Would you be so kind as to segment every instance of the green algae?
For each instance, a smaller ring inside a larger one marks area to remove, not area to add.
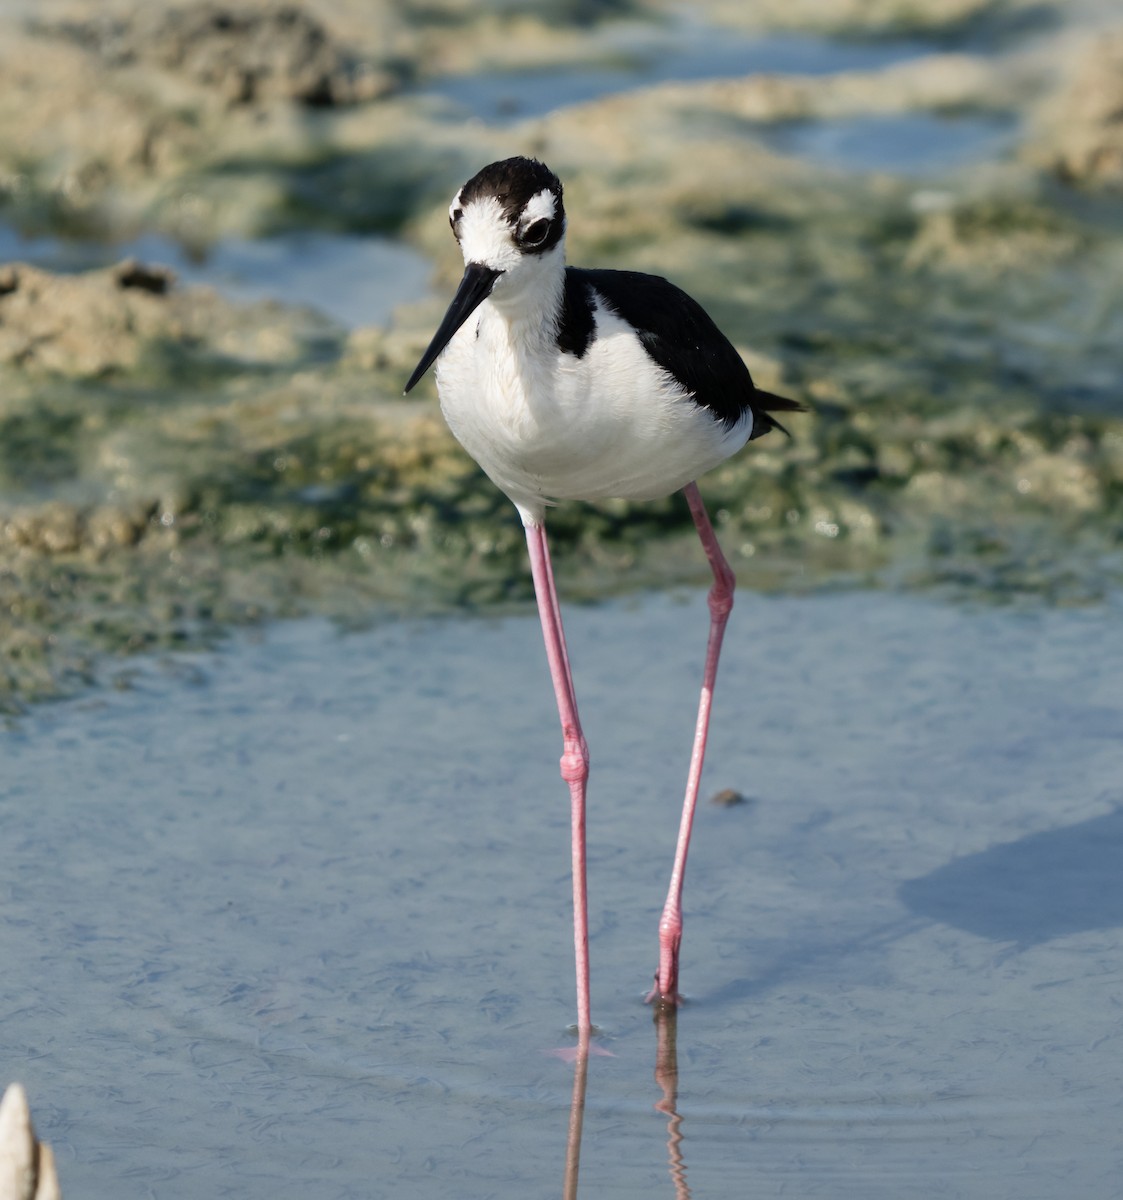
[[[174,392],[125,380],[34,385],[23,394],[36,405],[3,418],[25,441],[8,449],[8,492],[55,487],[66,478],[90,500],[31,502],[8,512],[0,538],[9,705],[87,681],[96,655],[209,642],[231,623],[314,610],[356,621],[376,613],[501,604],[529,597],[521,532],[511,507],[452,441],[429,404],[394,400],[409,339],[373,370],[343,358],[290,370],[207,372]],[[792,420],[793,440],[772,436],[712,473],[702,484],[723,541],[748,586],[812,587],[837,582],[947,585],[998,598],[1027,594],[1064,601],[1095,599],[1119,574],[1123,519],[1123,426],[1115,417],[1066,409],[1059,394],[981,377],[968,345],[956,365],[885,325],[856,345],[843,328],[797,335],[777,321],[774,339],[786,386],[814,410]],[[563,586],[569,594],[590,597],[626,588],[705,578],[685,507],[674,497],[652,504],[561,505],[550,517]]]
[[[809,412],[708,475],[701,487],[743,586],[798,589],[848,585],[941,588],[988,599],[1078,603],[1098,599],[1123,575],[1123,229],[1116,212],[1074,204],[1071,193],[1010,165],[923,184],[819,172],[768,154],[700,88],[620,98],[526,125],[513,139],[545,156],[566,179],[572,260],[665,273],[700,299],[745,354],[760,384],[804,400]],[[521,604],[531,596],[522,534],[513,508],[454,443],[436,412],[431,378],[406,402],[399,393],[440,315],[440,301],[400,311],[391,329],[344,332],[279,304],[233,307],[204,292],[128,287],[129,271],[59,279],[21,274],[40,302],[0,289],[0,705],[7,709],[86,685],[122,654],[210,644],[232,625],[316,610],[353,623],[388,613]],[[296,224],[343,230],[400,229],[437,257],[445,291],[458,270],[443,211],[453,188],[512,137],[456,124],[404,100],[337,114],[223,113],[224,133],[208,146],[219,116],[204,107],[176,117],[175,134],[190,149],[129,202],[156,225],[210,236],[222,228],[271,230]],[[571,599],[707,579],[681,497],[646,504],[560,505],[549,517],[562,589]],[[95,190],[52,190],[47,159],[8,172],[13,205],[55,195],[47,229],[96,219]],[[109,171],[113,188],[131,188],[129,170]]]
[[[811,412],[791,419],[792,440],[773,434],[709,475],[702,485],[723,542],[747,586],[800,588],[852,584],[950,588],[996,599],[1032,596],[1052,602],[1092,601],[1120,579],[1123,538],[1123,425],[1118,416],[1116,315],[1083,325],[1078,349],[1064,340],[1065,315],[1077,299],[1111,286],[1113,238],[1029,199],[969,202],[941,219],[938,239],[903,191],[805,218],[794,212],[729,233],[683,224],[697,264],[722,259],[688,282],[735,338],[761,355],[762,382],[806,400]],[[100,655],[209,643],[231,624],[310,610],[356,622],[380,613],[508,604],[529,598],[522,534],[512,507],[457,447],[435,412],[429,380],[419,401],[396,398],[427,328],[415,312],[406,327],[375,336],[290,338],[280,362],[253,364],[218,355],[207,336],[172,345],[156,338],[131,368],[93,379],[14,376],[2,403],[4,489],[11,499],[0,534],[3,682],[9,707],[86,683]],[[651,504],[560,505],[549,519],[564,591],[576,597],[706,578],[684,505],[673,497]],[[720,280],[761,274],[782,282],[764,292],[719,292]],[[649,252],[645,238],[618,241],[616,262],[625,266]],[[1012,238],[1034,247],[1032,270],[1007,253]],[[1027,321],[1054,332],[1044,348],[1026,338]]]

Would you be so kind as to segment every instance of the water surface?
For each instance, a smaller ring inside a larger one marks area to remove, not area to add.
[[[762,130],[757,135],[781,152],[811,159],[822,165],[851,170],[875,170],[904,175],[916,175],[968,166],[1000,157],[1016,145],[1017,123],[1008,116],[981,113],[945,114],[914,112],[886,115],[870,115],[831,120],[785,122]]]
[[[606,29],[599,39],[603,58],[599,64],[450,76],[426,83],[422,91],[453,101],[467,114],[486,121],[503,122],[544,115],[552,110],[659,83],[688,82],[763,73],[822,75],[847,70],[873,70],[928,53],[931,47],[919,40],[846,41],[796,34],[755,35],[683,21],[666,28],[625,26]]]
[[[589,838],[594,1016],[613,1055],[589,1062],[580,1193],[591,1197],[672,1194],[672,1168],[697,1195],[1111,1197],[1123,1167],[1122,875],[1123,661],[1119,603],[1081,610],[974,609],[888,594],[740,599],[732,620],[704,792],[736,787],[748,803],[701,809],[687,886],[683,985],[690,999],[677,1021],[677,1084],[642,998],[655,965],[655,929],[674,837],[706,620],[703,595],[567,610],[573,657],[593,760]],[[0,1022],[6,1076],[26,1082],[42,1134],[57,1147],[64,1190],[99,1200],[128,1193],[183,1197],[556,1197],[562,1188],[573,1067],[542,1052],[567,1044],[573,1009],[566,794],[556,774],[559,740],[536,621],[532,616],[405,623],[344,635],[318,621],[283,624],[212,655],[140,665],[129,688],[39,709],[4,735]]]
[[[9,226],[0,224],[0,261],[20,260],[55,271],[74,272],[108,266],[129,257],[172,267],[181,283],[210,285],[234,301],[247,302],[271,298],[292,305],[311,307],[347,327],[386,323],[397,305],[422,298],[427,292],[432,267],[425,257],[405,244],[386,237],[301,230],[255,239],[226,238],[206,248],[191,250],[168,236],[150,232],[124,242],[97,242],[56,237],[24,237]]]

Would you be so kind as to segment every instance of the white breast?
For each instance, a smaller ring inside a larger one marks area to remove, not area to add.
[[[437,363],[437,380],[443,413],[454,435],[528,521],[540,521],[547,504],[560,499],[609,499],[650,500],[678,490],[740,449],[752,433],[751,411],[729,431],[650,358],[628,324],[599,304],[596,310],[594,338],[582,358],[558,351],[553,331],[539,320],[512,321],[489,299],[459,331]]]

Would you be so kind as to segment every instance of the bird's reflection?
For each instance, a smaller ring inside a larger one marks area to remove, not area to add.
[[[690,1200],[691,1194],[686,1178],[686,1167],[682,1149],[682,1117],[677,1110],[678,1074],[677,1047],[677,1009],[658,1005],[653,1013],[657,1036],[654,1077],[662,1092],[662,1097],[654,1108],[668,1117],[667,1140],[668,1167],[676,1200]],[[586,1097],[590,1051],[589,1034],[580,1035],[574,1058],[574,1079],[569,1119],[563,1193],[563,1200],[577,1200],[580,1157]]]
[[[590,1044],[589,1032],[580,1033],[574,1065],[574,1080],[569,1121],[563,1195],[563,1200],[576,1200],[578,1193],[578,1177],[586,1093]]]
[[[667,1132],[668,1167],[677,1200],[690,1200],[690,1192],[686,1177],[686,1167],[682,1149],[682,1117],[677,1110],[678,1073],[677,1050],[677,1009],[666,1006],[657,1006],[653,1014],[657,1035],[656,1059],[654,1077],[664,1095],[654,1108],[668,1116]]]

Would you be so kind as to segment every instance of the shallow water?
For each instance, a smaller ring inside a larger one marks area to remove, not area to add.
[[[1123,955],[1123,656],[1119,602],[1082,610],[973,609],[886,593],[740,599],[730,630],[704,791],[739,788],[749,803],[701,809],[688,879],[682,1009],[674,1064],[665,1038],[656,1081],[657,1032],[641,999],[655,964],[655,927],[671,853],[707,616],[703,595],[567,610],[571,646],[593,759],[589,835],[594,1017],[613,1056],[589,1061],[581,1173],[584,1196],[672,1195],[675,1177],[696,1195],[1114,1197],[1123,1165],[1123,1026],[1119,1008]],[[527,617],[400,623],[344,636],[320,621],[283,624],[214,654],[140,666],[130,687],[38,710],[5,735],[0,1020],[6,1077],[23,1079],[69,1195],[525,1197],[560,1193],[574,1068],[542,1052],[565,1044],[573,1011],[566,796],[555,772],[559,743],[536,621]]]
[[[386,237],[305,230],[256,239],[226,238],[203,250],[191,252],[172,238],[150,232],[125,242],[109,243],[48,237],[25,238],[9,226],[0,224],[0,261],[18,260],[56,271],[79,271],[108,266],[129,257],[172,267],[181,283],[210,285],[229,298],[241,302],[273,299],[293,305],[310,307],[348,327],[387,323],[397,305],[420,299],[427,294],[432,267],[424,256],[405,244]]]
[[[403,242],[382,236],[297,229],[258,239],[224,238],[209,246],[189,248],[164,234],[149,232],[125,241],[103,242],[52,236],[27,237],[0,221],[0,262],[18,260],[55,271],[81,271],[108,266],[128,257],[173,267],[181,284],[208,284],[236,302],[270,299],[312,308],[349,328],[388,323],[396,306],[421,299],[429,292],[432,266],[428,259]],[[464,115],[496,123],[515,121],[615,93],[664,82],[732,77],[763,72],[819,75],[848,70],[873,70],[929,53],[929,43],[910,39],[863,42],[799,35],[753,36],[686,20],[665,27],[607,26],[602,36],[603,64],[439,78],[420,90],[452,102]],[[1013,140],[1014,122],[992,114],[908,114],[788,123],[762,128],[759,135],[782,152],[853,170],[886,170],[909,175],[966,165],[1004,152]]]
[[[921,112],[856,117],[827,121],[788,122],[760,130],[758,136],[783,153],[811,159],[824,166],[863,171],[877,170],[902,175],[912,175],[976,164],[1001,156],[1016,145],[1017,123],[1009,117],[982,113],[938,114]]]
[[[762,73],[809,75],[880,69],[930,53],[933,46],[917,39],[850,41],[801,35],[754,36],[692,23],[640,34],[628,27],[614,37],[610,27],[602,37],[606,53],[615,52],[622,60],[611,65],[577,66],[447,77],[427,84],[423,91],[452,101],[465,115],[500,124],[545,114],[556,109],[653,84],[736,77]],[[1017,125],[1010,117],[988,113],[935,114],[922,112],[794,122],[762,127],[760,136],[781,152],[852,170],[883,170],[908,175],[969,165],[1006,152],[1014,143]]]
[[[608,27],[600,38],[605,60],[602,64],[516,71],[489,71],[476,75],[452,76],[427,83],[422,91],[452,101],[468,115],[491,122],[514,121],[643,86],[668,82],[686,82],[767,72],[818,75],[841,71],[875,69],[922,55],[930,49],[924,42],[910,40],[859,42],[800,35],[752,35],[688,22],[661,29],[625,26],[618,30]]]

